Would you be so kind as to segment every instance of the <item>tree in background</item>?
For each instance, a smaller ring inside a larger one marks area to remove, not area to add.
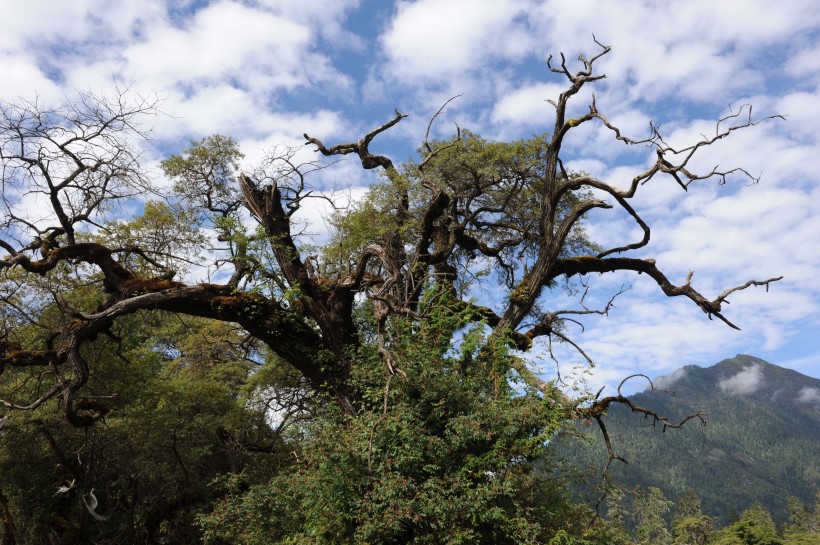
[[[785,525],[783,531],[783,545],[810,545],[820,542],[820,527],[814,522],[817,518],[818,508],[818,503],[815,504],[815,512],[812,514],[808,507],[797,498],[791,496],[789,500],[790,514],[788,522]],[[816,498],[820,498],[820,493],[818,493]]]
[[[669,545],[670,537],[665,517],[673,503],[665,498],[662,491],[654,486],[647,489],[641,489],[637,491],[632,506],[633,516],[635,520],[635,526],[636,544],[641,545]]]
[[[779,279],[753,280],[709,298],[686,282],[675,286],[650,258],[627,257],[648,244],[651,230],[630,202],[642,186],[667,176],[684,189],[699,180],[749,174],[741,169],[695,173],[689,163],[700,150],[740,129],[757,125],[746,108],[719,120],[714,134],[680,149],[669,145],[655,126],[644,141],[627,138],[591,103],[586,114],[568,119],[568,103],[584,87],[604,78],[593,66],[610,48],[603,47],[573,74],[564,60],[549,68],[567,81],[556,102],[552,134],[512,143],[488,142],[466,131],[445,142],[424,141],[418,160],[397,168],[389,158],[369,151],[374,139],[406,117],[401,113],[355,142],[329,146],[309,135],[304,137],[322,156],[356,155],[363,169],[379,169],[384,174],[361,204],[336,209],[330,242],[317,248],[302,236],[298,213],[315,194],[308,183],[323,164],[298,161],[295,150],[276,149],[254,171],[238,172],[239,150],[229,137],[211,136],[162,164],[175,186],[171,203],[149,203],[142,217],[123,225],[114,214],[136,195],[151,190],[132,139],[141,135],[140,119],[155,112],[155,103],[121,94],[111,99],[84,96],[53,111],[35,103],[3,103],[0,112],[3,218],[0,227],[0,372],[5,371],[0,389],[10,428],[31,433],[34,419],[59,405],[68,423],[89,432],[53,437],[53,456],[65,458],[58,473],[37,476],[54,488],[72,474],[73,503],[61,511],[81,517],[73,529],[105,523],[135,511],[138,501],[124,500],[111,469],[85,478],[88,453],[102,450],[104,463],[124,457],[88,445],[106,424],[142,434],[146,445],[163,445],[164,463],[205,502],[202,482],[217,471],[230,474],[212,489],[221,498],[199,522],[210,542],[440,542],[546,542],[567,529],[588,542],[611,543],[621,538],[565,497],[561,484],[531,471],[549,439],[569,420],[584,418],[597,422],[615,459],[602,416],[616,402],[671,427],[681,426],[621,395],[570,397],[529,369],[525,356],[537,338],[567,344],[592,363],[568,331],[579,314],[607,314],[613,301],[598,309],[554,307],[553,290],[584,290],[585,275],[626,271],[647,275],[667,297],[686,297],[710,316],[735,327],[722,313],[729,296],[751,286],[766,286]],[[564,140],[577,127],[597,121],[625,145],[646,145],[654,151],[654,163],[620,188],[588,175],[566,171],[561,157]],[[640,239],[601,249],[587,239],[582,222],[591,210],[617,208],[629,216],[642,231]],[[276,470],[259,476],[241,466],[217,467],[215,453],[227,444],[239,451],[273,453]],[[187,324],[161,341],[154,330],[135,335],[126,325],[176,322]],[[157,425],[141,428],[139,403],[150,399]],[[218,338],[240,349],[225,361],[211,352]],[[491,277],[497,298],[475,300],[482,277]],[[167,377],[168,390],[151,395],[152,377]],[[184,273],[209,265],[207,282]],[[36,218],[25,205],[33,200],[43,208]],[[128,345],[143,351],[145,360],[133,360]],[[76,456],[85,466],[70,470]],[[244,387],[256,381],[252,396]],[[247,211],[257,226],[248,228]]]
[[[274,438],[260,403],[265,394],[254,384],[256,377],[248,374],[253,364],[244,356],[248,350],[245,337],[227,323],[149,314],[122,319],[112,331],[122,342],[93,342],[87,354],[98,370],[88,384],[92,391],[128,388],[129,396],[108,401],[115,407],[103,424],[81,430],[66,424],[60,412],[39,410],[11,420],[4,430],[0,452],[0,471],[19,543],[152,543],[161,535],[169,542],[197,542],[194,515],[211,507],[215,492],[207,485],[221,474],[245,471],[249,478],[269,478],[277,465],[290,454],[271,451],[260,453],[242,447],[218,432],[225,428],[252,446]],[[92,494],[98,505],[91,510]]]
[[[679,497],[674,507],[675,514],[672,520],[672,545],[705,545],[714,533],[714,521],[710,516],[702,514],[700,498],[692,491],[688,490],[685,494]]]
[[[713,545],[781,545],[782,543],[770,514],[760,503],[756,503],[743,513],[738,521],[732,524],[727,528],[717,533]]]
[[[789,500],[790,515],[785,527],[785,533],[789,534],[794,533],[805,533],[812,531],[812,515],[807,506],[801,502],[797,497],[790,497]]]

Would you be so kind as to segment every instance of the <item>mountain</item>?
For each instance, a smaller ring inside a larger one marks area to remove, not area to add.
[[[739,355],[707,368],[688,366],[656,381],[656,387],[664,390],[645,391],[629,398],[638,405],[651,408],[672,421],[696,412],[708,413],[705,427],[694,419],[682,429],[662,429],[622,406],[613,407],[604,419],[616,453],[629,463],[612,462],[611,470],[616,480],[628,486],[657,486],[673,501],[690,488],[701,497],[704,512],[718,518],[721,523],[759,501],[769,509],[776,521],[784,521],[788,516],[788,497],[795,496],[811,507],[815,491],[820,484],[820,381],[747,355]],[[598,430],[591,444],[566,446],[572,453],[567,457],[586,465],[600,465],[606,460],[606,451]]]

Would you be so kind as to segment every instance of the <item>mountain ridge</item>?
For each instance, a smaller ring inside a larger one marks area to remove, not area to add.
[[[615,479],[628,486],[657,486],[673,501],[690,488],[702,498],[704,512],[724,523],[735,513],[740,513],[758,500],[781,522],[788,517],[788,498],[793,495],[810,506],[820,479],[820,381],[750,355],[740,354],[708,367],[687,366],[655,381],[655,388],[629,396],[634,403],[651,408],[674,422],[696,412],[706,413],[706,426],[691,421],[682,429],[663,432],[622,406],[613,407],[604,419],[616,453],[625,458],[629,464],[614,463],[610,468]],[[600,467],[606,459],[606,449],[598,432],[590,445],[569,447],[585,466]]]

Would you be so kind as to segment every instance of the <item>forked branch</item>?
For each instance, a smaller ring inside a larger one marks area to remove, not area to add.
[[[370,169],[381,167],[388,171],[394,171],[395,169],[391,160],[385,156],[371,154],[368,148],[371,141],[379,134],[387,130],[408,116],[395,109],[395,117],[391,120],[366,134],[364,137],[357,142],[353,143],[340,144],[327,148],[321,141],[306,134],[303,135],[308,144],[312,144],[316,146],[317,150],[325,156],[344,155],[355,153],[359,156],[363,169]]]
[[[649,377],[643,374],[633,374],[623,379],[617,388],[616,395],[594,400],[591,406],[579,409],[579,415],[583,418],[591,418],[597,422],[604,438],[608,454],[608,459],[604,467],[604,472],[608,469],[612,461],[617,460],[627,463],[625,459],[615,454],[603,417],[613,404],[620,404],[629,408],[633,413],[642,414],[646,418],[651,418],[653,425],[661,424],[663,433],[668,429],[680,429],[689,422],[695,420],[699,421],[702,427],[706,425],[706,413],[698,412],[688,415],[679,420],[674,421],[649,408],[638,405],[622,394],[622,388],[626,382],[634,378],[645,378],[649,383],[651,391],[659,391]]]

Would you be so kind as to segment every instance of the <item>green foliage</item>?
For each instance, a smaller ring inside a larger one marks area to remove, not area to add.
[[[197,262],[205,242],[205,237],[198,227],[195,216],[190,210],[176,209],[161,201],[148,201],[145,205],[143,214],[130,222],[117,222],[107,225],[105,231],[93,237],[95,241],[107,243],[124,250],[121,254],[121,262],[130,269],[146,276],[161,275],[168,271],[185,272],[189,264]]]
[[[534,206],[548,189],[545,185],[547,163],[545,159],[550,140],[547,134],[535,135],[530,138],[508,142],[487,140],[469,131],[461,131],[461,141],[437,142],[431,145],[442,150],[428,162],[421,176],[413,162],[405,166],[406,175],[416,186],[421,186],[423,177],[424,183],[436,185],[453,193],[471,195],[478,186],[482,189],[481,194],[475,196],[474,206],[499,211],[500,222],[510,225],[535,227],[540,213],[539,206]],[[590,255],[600,250],[586,235],[581,225],[577,225],[561,250],[563,256]],[[560,204],[558,218],[563,218],[576,203],[590,196],[586,193],[568,192]],[[518,248],[520,259],[534,254],[537,240],[524,241],[524,246]],[[487,240],[499,240],[503,230],[489,228],[485,233],[475,234],[487,236]],[[521,190],[514,192],[515,198],[509,200],[510,188],[519,186]]]
[[[564,528],[567,543],[607,543],[615,535],[564,493],[561,484],[533,471],[532,463],[543,455],[547,439],[561,429],[564,416],[542,397],[514,392],[507,381],[505,362],[477,356],[490,348],[483,344],[482,327],[463,330],[467,318],[446,311],[446,305],[429,305],[425,320],[397,325],[390,345],[402,374],[385,376],[383,363],[375,351],[365,348],[357,357],[356,381],[364,391],[366,408],[353,417],[344,417],[328,407],[308,426],[308,441],[293,452],[293,464],[268,482],[241,492],[241,478],[215,483],[227,493],[211,514],[200,517],[206,543],[464,543],[546,543]],[[449,348],[454,334],[464,335],[458,350]]]
[[[628,202],[637,187],[662,174],[695,180],[724,177],[741,169],[698,176],[685,169],[693,152],[739,129],[759,124],[748,118],[688,147],[692,151],[677,163],[657,130],[645,141],[657,151],[655,162],[624,191],[590,176],[565,171],[560,156],[566,131],[597,118],[628,144],[594,107],[578,119],[565,120],[567,101],[585,85],[601,79],[591,65],[611,49],[603,49],[574,74],[555,104],[555,134],[497,143],[466,131],[446,142],[425,142],[417,158],[396,169],[388,157],[370,153],[371,140],[406,117],[402,113],[356,142],[326,146],[316,138],[304,136],[321,156],[357,155],[363,169],[381,168],[385,176],[359,205],[337,210],[331,243],[314,247],[300,221],[308,198],[325,197],[310,189],[305,175],[325,167],[318,161],[301,162],[294,147],[273,150],[253,172],[237,173],[243,156],[233,138],[214,134],[160,164],[171,184],[166,203],[148,202],[138,219],[107,223],[106,212],[129,205],[149,185],[129,141],[140,134],[136,117],[157,111],[150,100],[105,99],[86,94],[60,108],[45,110],[35,101],[4,105],[4,141],[2,195],[7,209],[0,249],[0,374],[13,367],[13,378],[0,382],[0,407],[22,411],[0,417],[0,498],[6,542],[35,543],[357,543],[625,544],[627,512],[611,507],[609,523],[572,499],[548,449],[575,419],[600,417],[623,398],[569,397],[536,376],[512,348],[527,352],[538,337],[569,344],[591,363],[585,352],[561,331],[578,314],[606,314],[611,307],[558,310],[543,307],[560,277],[570,292],[586,281],[569,280],[595,272],[635,271],[654,279],[668,295],[680,294],[728,324],[720,309],[726,295],[709,303],[689,285],[671,290],[653,259],[606,257],[647,246],[650,229]],[[588,239],[582,224],[590,210],[618,207],[644,231],[641,240],[603,251]],[[671,502],[655,487],[636,491],[631,505],[639,545],[666,545],[670,540],[665,518]],[[727,539],[774,545],[771,518],[750,510],[725,532]],[[50,209],[29,219],[14,213],[21,195],[46,194]],[[687,541],[703,521],[694,506],[681,506],[675,536]],[[468,297],[480,277],[495,273],[499,289],[478,304]],[[208,268],[196,279],[189,268],[208,247]],[[810,525],[794,519],[794,536]],[[724,293],[775,281],[753,281]],[[245,207],[259,227],[250,230]]]
[[[92,393],[129,392],[106,401],[112,407],[103,425],[81,431],[70,426],[54,404],[36,413],[17,412],[9,414],[0,445],[0,474],[4,475],[2,490],[8,496],[19,544],[56,542],[123,543],[167,543],[196,542],[198,531],[193,524],[194,515],[214,502],[213,490],[206,485],[218,475],[242,470],[248,464],[247,478],[267,479],[278,458],[276,454],[251,456],[220,438],[219,429],[228,429],[246,438],[271,436],[266,424],[246,403],[249,373],[254,366],[244,357],[243,335],[230,325],[193,318],[180,318],[145,313],[122,320],[112,334],[120,340],[101,338],[85,347],[85,355],[99,370],[90,379],[89,388]],[[82,503],[92,489],[99,502],[98,513],[108,520],[95,522]],[[36,383],[29,381],[16,387],[36,388]],[[61,494],[59,487],[70,488]]]
[[[429,202],[429,190],[438,188],[460,196],[462,212],[475,209],[498,211],[494,224],[466,232],[478,242],[491,247],[521,238],[521,233],[535,232],[540,211],[533,203],[539,203],[545,191],[545,158],[550,140],[545,134],[510,142],[490,141],[468,131],[462,131],[459,139],[430,143],[431,147],[439,150],[426,164],[421,173],[418,162],[408,161],[391,177],[372,187],[362,202],[336,214],[331,221],[336,230],[335,239],[324,248],[323,262],[333,271],[346,271],[370,242],[381,242],[393,235],[407,244],[416,244],[423,224],[420,220]],[[538,244],[536,237],[524,236],[519,244],[501,245],[500,258],[511,267],[536,255]],[[572,230],[562,249],[562,256],[595,254],[599,249],[587,236],[579,222]],[[487,267],[478,260],[475,248],[469,251],[457,250],[454,261],[464,266]],[[561,203],[557,219],[563,218],[575,204],[589,195],[577,192],[568,192]],[[503,266],[500,273],[502,281],[513,283]],[[425,148],[418,151],[423,159],[428,152]]]
[[[702,513],[701,501],[699,496],[692,490],[687,490],[684,494],[677,499],[674,505],[674,516],[673,521],[679,519],[690,517],[699,517]]]
[[[665,516],[673,503],[665,498],[662,491],[654,486],[644,490],[639,490],[633,502],[633,514],[636,523],[635,527],[636,543],[640,545],[667,545],[670,541],[670,536],[666,524]]]
[[[705,545],[714,533],[714,522],[711,517],[704,515],[681,518],[674,523],[672,545]]]
[[[238,194],[235,182],[235,175],[239,162],[244,156],[239,150],[237,143],[232,138],[216,134],[192,143],[190,147],[182,154],[173,156],[161,162],[161,166],[166,175],[174,181],[174,191],[197,209],[202,209],[224,215],[236,209],[238,205]]]
[[[769,512],[760,503],[756,503],[742,514],[740,520],[717,534],[713,545],[734,545],[735,543],[745,545],[783,545],[779,537],[774,523]]]
[[[814,533],[793,533],[785,536],[782,540],[782,545],[816,545],[820,544],[820,534]]]
[[[688,490],[685,494],[678,498],[674,507],[675,514],[672,521],[672,545],[705,545],[714,533],[714,520],[710,517],[702,514],[700,498],[692,491]]]
[[[809,532],[812,528],[812,517],[810,512],[806,505],[797,498],[792,496],[789,500],[790,515],[787,523],[785,527],[785,533],[789,534],[804,533]]]
[[[389,542],[411,536],[420,543],[437,541],[445,533],[455,542],[540,542],[558,528],[570,529],[575,543],[611,543],[610,533],[564,493],[560,484],[532,472],[531,462],[542,457],[545,441],[561,428],[564,416],[539,396],[517,394],[507,382],[506,347],[487,348],[481,325],[466,329],[468,315],[451,313],[431,292],[425,311],[428,321],[395,323],[391,345],[407,378],[393,377],[387,390],[382,359],[369,347],[362,348],[356,378],[365,391],[364,408],[356,418],[344,418],[321,402],[306,428],[282,442],[281,456],[273,451],[248,463],[248,454],[219,440],[218,429],[230,428],[247,440],[271,438],[265,416],[249,411],[273,384],[299,390],[299,381],[273,361],[252,373],[241,333],[226,324],[147,313],[121,320],[112,334],[86,346],[86,356],[98,369],[88,385],[93,392],[129,392],[115,399],[104,425],[82,432],[70,428],[57,413],[43,420],[43,414],[13,413],[7,426],[0,464],[11,485],[6,490],[14,509],[20,543],[36,543],[49,537],[130,543],[143,538],[169,542],[192,541],[196,533],[189,523],[195,513],[213,504],[229,521],[210,530],[215,515],[203,518],[207,536],[264,543],[278,535],[283,542],[336,542],[345,537],[358,542]],[[80,499],[93,488],[108,519],[104,525],[89,518]],[[55,490],[74,481],[70,494],[53,496]],[[30,463],[24,472],[15,462],[21,453]],[[212,488],[204,486],[220,474],[228,475]],[[450,349],[454,334],[461,338],[459,350]],[[480,356],[489,349],[496,359]],[[274,471],[283,460],[294,462]]]

